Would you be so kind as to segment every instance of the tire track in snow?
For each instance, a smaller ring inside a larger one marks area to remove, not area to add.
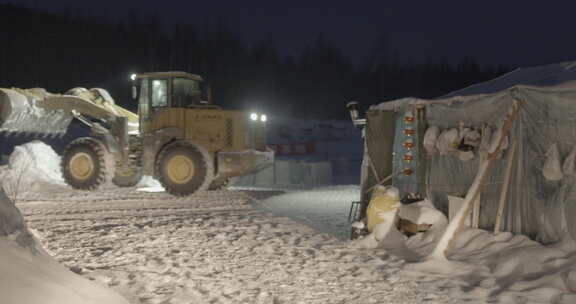
[[[438,283],[428,285],[399,277],[396,273],[404,263],[390,256],[377,256],[375,252],[350,248],[346,244],[327,234],[320,233],[289,218],[276,216],[264,210],[253,208],[250,196],[243,192],[223,191],[205,192],[183,200],[160,194],[147,194],[128,189],[113,189],[109,191],[90,193],[72,191],[56,194],[38,193],[33,197],[25,197],[17,205],[22,211],[30,227],[35,230],[47,250],[61,262],[74,271],[111,287],[128,297],[134,303],[361,303],[458,303],[445,294],[437,292]]]

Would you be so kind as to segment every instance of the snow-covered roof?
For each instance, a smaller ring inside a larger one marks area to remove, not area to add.
[[[517,85],[542,86],[555,86],[569,82],[576,81],[576,61],[564,62],[546,65],[517,69],[509,73],[488,81],[472,85],[466,88],[460,89],[443,96],[443,98],[457,96],[471,95],[493,93],[507,89]]]
[[[456,102],[466,102],[489,96],[494,97],[501,94],[506,94],[512,91],[524,89],[535,89],[549,91],[557,91],[565,89],[576,89],[576,61],[571,61],[554,64],[518,69],[497,78],[470,86],[450,93],[436,99],[422,99],[410,97],[384,102],[370,107],[371,110],[397,110],[408,105],[419,105],[442,104],[449,105]]]

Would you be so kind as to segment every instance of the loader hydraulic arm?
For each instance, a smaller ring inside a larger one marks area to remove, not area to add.
[[[76,96],[61,95],[61,96],[48,97],[37,102],[37,106],[46,110],[60,111],[64,111],[77,118],[82,119],[78,116],[85,116],[97,119],[112,124],[120,117],[126,117],[128,122],[128,133],[134,133],[138,131],[138,115],[114,104],[108,103],[99,104],[87,99]]]

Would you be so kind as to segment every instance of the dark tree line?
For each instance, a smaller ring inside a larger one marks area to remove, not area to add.
[[[134,110],[135,106],[130,97],[129,74],[133,72],[180,70],[202,75],[212,85],[215,102],[227,107],[261,109],[269,113],[312,118],[343,118],[347,114],[344,105],[353,99],[368,105],[407,96],[432,98],[469,85],[496,77],[507,71],[506,67],[482,67],[472,58],[465,58],[457,65],[429,60],[425,63],[407,64],[399,61],[385,49],[377,50],[364,64],[353,64],[350,59],[329,41],[320,36],[298,56],[281,56],[272,37],[250,46],[223,21],[219,20],[201,25],[188,25],[182,24],[166,26],[158,16],[140,16],[135,14],[117,22],[94,18],[79,17],[68,14],[54,14],[7,5],[0,5],[0,42],[0,87],[43,87],[53,92],[63,92],[73,87],[102,87],[109,90],[118,103]]]

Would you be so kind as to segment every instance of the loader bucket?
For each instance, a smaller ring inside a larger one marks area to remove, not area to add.
[[[46,110],[37,106],[36,99],[32,96],[28,96],[16,90],[10,89],[0,89],[0,132],[11,134],[26,134],[49,135],[64,135],[72,119],[71,115],[64,111],[56,110]]]

